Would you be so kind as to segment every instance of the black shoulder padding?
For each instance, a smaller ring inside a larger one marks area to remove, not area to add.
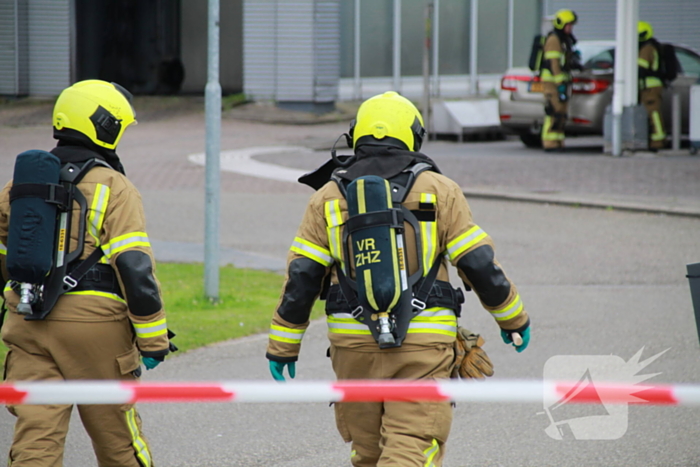
[[[315,261],[308,258],[298,258],[291,262],[288,269],[288,280],[286,284],[281,303],[278,310],[279,315],[285,320],[293,324],[302,324],[308,321],[311,309],[317,296],[320,293],[327,270],[324,266]]]
[[[489,245],[483,245],[471,251],[462,257],[458,262],[457,267],[464,273],[483,303],[488,306],[497,306],[503,303],[507,298],[510,292],[510,284],[501,268],[494,263],[494,253],[493,248]]]
[[[117,259],[116,264],[118,270],[124,286],[127,303],[131,312],[135,315],[140,316],[147,316],[157,312],[162,309],[162,305],[158,288],[153,272],[153,266],[149,255],[141,251],[130,250],[120,254]]]

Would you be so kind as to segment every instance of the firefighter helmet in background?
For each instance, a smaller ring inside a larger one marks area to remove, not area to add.
[[[648,40],[653,37],[653,28],[649,22],[643,21],[638,21],[638,30],[639,42],[643,42]]]
[[[567,24],[575,24],[577,21],[577,16],[575,12],[571,10],[567,9],[561,9],[556,12],[553,20],[553,24],[555,28],[562,31]]]
[[[110,150],[115,150],[127,126],[136,123],[135,112],[131,103],[132,95],[120,85],[100,80],[84,80],[76,83],[62,91],[56,102],[53,113],[54,137],[58,139],[63,135],[75,137],[75,132],[79,133],[98,146]]]
[[[414,151],[419,151],[426,133],[423,123],[423,119],[420,113],[413,103],[396,92],[390,91],[373,97],[365,101],[358,110],[356,118],[351,124],[349,133],[353,148],[366,144],[387,146]]]

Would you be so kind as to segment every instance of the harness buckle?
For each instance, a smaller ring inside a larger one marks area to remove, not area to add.
[[[72,277],[68,275],[63,278],[64,285],[65,284],[71,289],[75,288],[78,284],[78,281],[77,281]]]
[[[360,305],[358,306],[350,312],[350,313],[354,319],[359,319],[361,316],[363,312],[363,307]]]
[[[426,303],[422,301],[417,298],[413,298],[411,302],[411,304],[414,310],[423,311],[426,307]]]

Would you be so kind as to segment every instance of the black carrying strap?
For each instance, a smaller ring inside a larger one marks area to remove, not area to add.
[[[19,198],[32,197],[41,199],[50,204],[56,204],[62,210],[67,210],[69,207],[69,195],[64,186],[59,184],[37,183],[20,183],[22,184],[13,185],[10,190],[10,203]]]
[[[100,260],[104,255],[103,250],[98,246],[94,251],[69,273],[64,276],[63,283],[64,293],[75,288],[78,284],[93,266],[97,265]],[[65,286],[69,287],[67,290]]]
[[[416,309],[422,310],[426,308],[427,302],[436,280],[441,263],[441,258],[439,255],[435,260],[428,273],[428,274],[418,281],[414,287],[413,299],[412,300],[412,306]]]
[[[387,210],[369,212],[350,217],[345,224],[348,233],[351,234],[359,230],[372,227],[387,226],[397,229],[404,229],[404,215],[402,211],[398,209],[389,209]]]

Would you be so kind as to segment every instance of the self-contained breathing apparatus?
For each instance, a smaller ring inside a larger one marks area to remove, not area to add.
[[[99,159],[91,159],[81,165],[70,163],[62,164],[59,158],[48,152],[40,150],[30,150],[18,155],[14,168],[13,185],[10,191],[10,216],[7,251],[7,268],[11,286],[20,296],[17,312],[25,316],[25,320],[41,320],[47,316],[61,295],[74,289],[104,254],[98,247],[83,261],[78,260],[83,253],[86,228],[87,200],[76,186],[89,170],[97,165],[110,166]],[[70,252],[71,221],[74,202],[79,206],[80,215],[79,219],[77,248]]]
[[[349,217],[343,232],[343,266],[335,263],[339,284],[330,287],[326,300],[326,312],[330,314],[344,311],[349,313],[357,320],[367,325],[381,349],[400,347],[405,339],[411,320],[424,309],[438,306],[453,309],[458,316],[464,297],[460,289],[455,289],[447,282],[436,280],[443,256],[438,255],[427,274],[423,275],[424,268],[422,254],[417,254],[417,271],[410,275],[405,238],[408,224],[414,232],[417,251],[422,251],[419,221],[416,214],[402,204],[419,174],[433,167],[427,163],[417,162],[389,180],[373,175],[362,176],[352,180],[343,178],[341,169],[334,171],[330,178],[336,183],[348,203]]]

